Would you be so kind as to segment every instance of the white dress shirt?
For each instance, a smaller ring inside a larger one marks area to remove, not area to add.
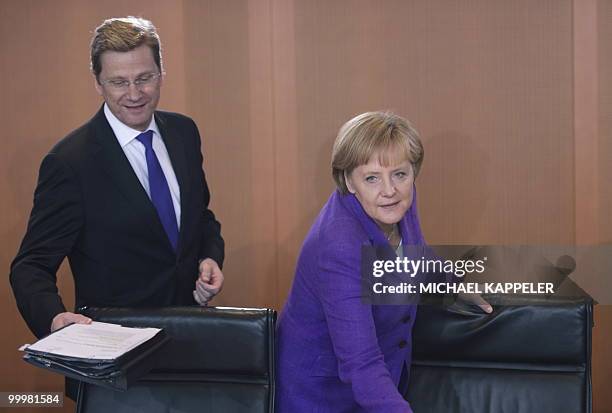
[[[135,138],[143,132],[131,128],[120,121],[110,110],[106,104],[104,104],[104,113],[119,143],[141,184],[150,198],[150,190],[148,176],[148,171],[145,153],[145,146]],[[152,145],[168,184],[171,195],[177,221],[177,225],[180,230],[180,218],[181,214],[180,203],[180,189],[166,148],[153,116],[147,130],[153,130]]]

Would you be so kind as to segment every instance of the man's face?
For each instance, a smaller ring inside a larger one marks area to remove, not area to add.
[[[162,76],[149,76],[159,74],[160,70],[155,63],[152,50],[146,44],[127,52],[106,51],[101,56],[101,71],[99,77],[100,83],[95,82],[96,89],[103,98],[111,111],[122,123],[136,130],[145,131],[149,124],[159,101]],[[117,87],[125,80],[131,81],[128,87]],[[148,79],[150,80],[139,85],[134,84],[135,80]]]

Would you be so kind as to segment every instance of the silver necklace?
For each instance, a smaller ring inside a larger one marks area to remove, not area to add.
[[[391,230],[388,235],[385,233],[387,240],[388,241],[390,241],[395,232],[397,226],[394,224]]]

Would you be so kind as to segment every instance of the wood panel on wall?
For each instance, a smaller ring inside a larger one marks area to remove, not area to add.
[[[7,269],[24,232],[40,159],[56,140],[89,118],[100,104],[87,69],[89,35],[94,27],[107,17],[134,14],[153,19],[162,37],[166,75],[160,108],[186,113],[195,119],[202,135],[204,163],[212,196],[211,207],[221,221],[227,248],[225,291],[213,302],[218,305],[281,307],[290,286],[300,244],[317,213],[333,189],[329,165],[333,140],[341,124],[358,113],[386,108],[410,119],[421,133],[427,154],[418,185],[420,214],[426,237],[431,243],[572,244],[583,229],[582,210],[590,205],[576,194],[594,184],[598,211],[589,224],[598,228],[599,242],[612,241],[612,222],[607,212],[612,206],[612,191],[606,181],[612,174],[612,141],[608,132],[612,126],[612,56],[605,40],[612,35],[612,4],[603,0],[432,1],[370,0],[213,0],[98,2],[28,0],[0,3],[0,80],[3,86],[0,114],[4,124],[0,187],[5,204],[0,222],[3,237],[0,263]],[[0,361],[9,373],[0,378],[0,390],[60,390],[60,379],[24,365],[14,349],[32,337],[17,312],[8,284],[2,288],[3,308],[12,336],[3,338]],[[602,354],[612,340],[609,308],[598,309],[593,358],[601,363],[594,374],[596,412],[612,412],[612,400],[605,390],[612,368]],[[593,7],[596,27],[595,69],[578,57],[575,25],[585,7]],[[580,111],[598,122],[595,145],[599,150],[595,165],[575,159],[581,133],[574,123]],[[576,62],[583,70],[597,73],[594,106],[576,106]],[[59,276],[66,303],[72,303],[72,285],[67,268]]]
[[[412,120],[424,139],[426,157],[418,185],[420,193],[420,212],[426,237],[433,243],[572,243],[574,230],[572,151],[572,1],[526,1],[492,3],[487,1],[453,2],[443,1],[414,2],[385,1],[386,8],[372,1],[342,2],[296,2],[296,41],[300,171],[301,203],[307,215],[313,216],[329,193],[329,159],[335,132],[344,121],[356,114],[367,110],[390,109]]]
[[[598,122],[597,151],[597,166],[598,186],[596,190],[599,206],[597,213],[598,243],[605,244],[612,244],[612,187],[610,183],[612,179],[612,50],[609,43],[612,38],[612,2],[605,0],[597,0],[596,5],[596,19],[595,23],[597,40],[596,61],[591,63],[597,67],[598,92],[597,101],[598,108],[596,122]],[[609,385],[612,381],[612,359],[608,354],[612,341],[612,304],[597,306],[595,313],[595,327],[593,340],[594,406],[594,412],[612,412],[612,394],[609,390]]]
[[[598,52],[597,56],[599,88],[598,101],[598,125],[599,139],[598,164],[599,186],[597,190],[600,195],[600,206],[598,217],[598,223],[600,228],[599,241],[603,243],[612,243],[612,186],[609,181],[612,176],[612,49],[609,44],[612,37],[612,2],[600,0],[598,4],[597,20]]]

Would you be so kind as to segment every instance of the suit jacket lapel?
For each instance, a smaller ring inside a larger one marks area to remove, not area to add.
[[[140,182],[107,121],[102,108],[92,119],[92,123],[96,139],[93,153],[103,170],[117,187],[124,198],[128,200],[129,204],[133,206],[134,213],[145,214],[150,221],[155,224],[147,226],[155,237],[162,237],[166,240],[168,247],[173,250],[154,206]]]
[[[371,243],[376,246],[388,246],[389,244],[382,231],[372,219],[366,213],[354,194],[347,194],[343,195],[336,191],[334,196],[338,196],[340,201],[352,214],[359,222],[366,233]]]
[[[178,131],[169,125],[166,118],[163,113],[157,112],[155,114],[156,122],[162,136],[172,164],[175,175],[176,175],[180,190],[181,218],[181,223],[179,231],[179,241],[177,251],[180,251],[184,241],[183,238],[186,232],[184,229],[188,212],[187,207],[189,204],[188,200],[190,196],[190,182],[191,178],[187,166],[185,140]]]

